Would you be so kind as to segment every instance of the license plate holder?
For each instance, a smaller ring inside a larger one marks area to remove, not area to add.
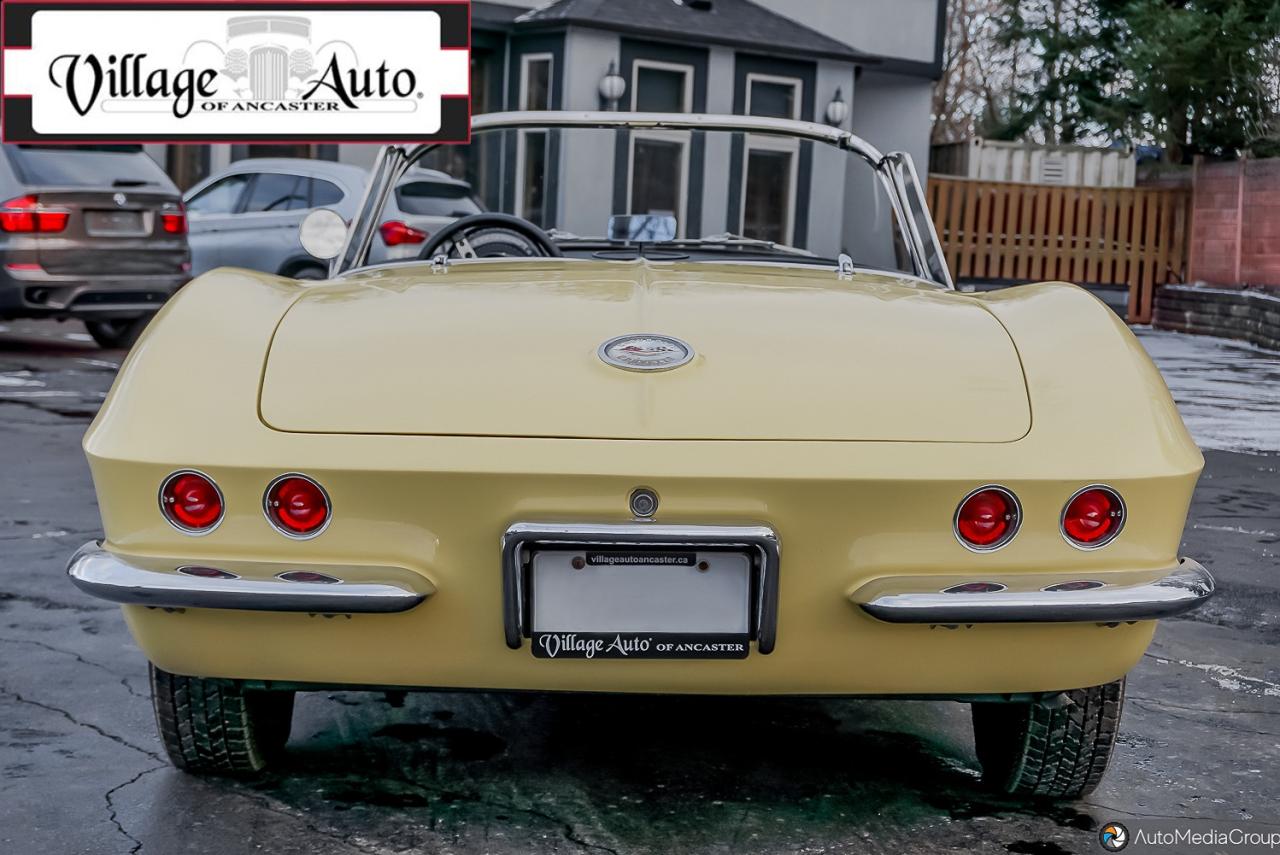
[[[141,236],[147,234],[143,212],[135,210],[85,210],[85,230],[91,236],[114,236],[118,237]]]
[[[742,550],[687,547],[670,549],[622,546],[587,546],[533,551],[531,556],[528,592],[533,656],[544,659],[742,659],[749,654],[751,625],[751,605],[754,596],[752,555]]]
[[[503,635],[508,648],[519,651],[532,636],[532,557],[542,550],[578,550],[612,548],[684,552],[729,551],[749,556],[751,567],[751,600],[748,615],[750,654],[768,655],[774,651],[778,635],[781,558],[781,541],[773,528],[766,524],[671,524],[642,520],[619,523],[522,521],[511,523],[501,537],[501,594]]]

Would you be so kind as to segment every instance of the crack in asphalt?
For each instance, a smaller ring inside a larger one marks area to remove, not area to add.
[[[24,407],[57,416],[69,420],[91,422],[98,405],[95,405],[93,410],[73,409],[51,406],[43,404],[36,400],[27,400],[11,398],[0,398],[0,406],[8,405]]]
[[[129,833],[119,819],[113,798],[115,794],[137,782],[143,777],[166,767],[163,763],[147,769],[140,772],[128,780],[110,789],[103,794],[107,807],[109,820],[116,828],[120,834],[130,841],[132,845],[129,851],[129,855],[137,855],[143,847],[143,842]]]
[[[0,636],[0,643],[21,644],[35,646],[56,653],[66,655],[85,665],[102,671],[113,677],[118,678],[120,683],[130,695],[140,699],[149,701],[150,697],[135,690],[127,681],[127,677],[113,671],[101,663],[86,659],[76,652],[59,648],[41,641],[26,639],[17,639]]]
[[[1162,713],[1172,718],[1197,724],[1203,723],[1202,719],[1198,719],[1193,715],[1183,715],[1176,712],[1172,712],[1165,706],[1157,703],[1150,705],[1140,699],[1129,698],[1135,705],[1153,712],[1158,708]],[[1275,737],[1277,733],[1237,726],[1234,722],[1220,722],[1218,725],[1233,732],[1266,737]],[[1221,712],[1216,710],[1210,711],[1206,710],[1200,712]]]
[[[1231,817],[1202,816],[1173,814],[1137,813],[1108,805],[1090,801],[1080,800],[1078,804],[1119,815],[1141,819],[1160,819],[1180,821],[1213,822],[1228,824],[1246,823],[1271,828],[1280,828],[1280,823],[1271,821],[1254,819],[1242,820],[1239,816]]]
[[[0,685],[0,694],[10,697],[19,702],[58,714],[76,726],[89,730],[113,742],[142,754],[158,762],[164,763],[163,758],[157,753],[143,748],[109,732],[94,724],[80,720],[67,711],[59,707],[39,701],[30,699],[19,693]]]
[[[1212,707],[1195,706],[1175,704],[1153,698],[1139,697],[1128,695],[1130,699],[1143,703],[1164,708],[1195,713],[1211,713],[1227,715],[1258,715],[1269,716],[1280,715],[1280,709],[1274,710],[1250,709],[1227,709]]]
[[[291,819],[300,823],[308,830],[349,847],[367,855],[389,855],[394,851],[356,839],[353,835],[347,835],[335,829],[320,828],[306,815],[277,804],[269,796],[248,791],[238,786],[234,786],[226,791],[247,800],[271,813]]]
[[[78,531],[60,530],[46,532],[22,533],[7,535],[0,535],[0,541],[51,539],[59,539],[73,537],[81,537],[90,538],[98,535],[100,530],[96,529]]]
[[[100,607],[66,602],[36,595],[19,594],[0,590],[0,603],[11,601],[22,602],[42,610],[68,610],[83,613],[94,613],[118,610],[118,606],[114,604],[108,604]]]
[[[394,780],[416,790],[423,795],[432,795],[450,802],[462,801],[498,809],[506,812],[523,813],[560,827],[562,837],[567,841],[587,849],[609,853],[611,855],[620,855],[618,850],[604,845],[591,842],[583,837],[573,822],[536,807],[526,807],[473,792],[428,786],[419,782],[396,776]]]

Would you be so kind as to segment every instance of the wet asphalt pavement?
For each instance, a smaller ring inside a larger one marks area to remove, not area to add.
[[[1083,803],[1038,805],[999,800],[979,790],[966,708],[955,703],[594,697],[419,693],[397,707],[378,693],[319,693],[300,696],[287,760],[277,774],[252,785],[194,778],[170,768],[155,736],[143,658],[129,637],[116,608],[78,593],[63,577],[65,559],[76,546],[100,533],[89,476],[78,442],[124,354],[96,349],[76,324],[10,323],[0,331],[0,855],[83,853],[542,853],[1007,852],[1040,855],[1099,852],[1095,829],[1110,819],[1140,826],[1142,817],[1195,817],[1274,833],[1280,828],[1280,455],[1280,357],[1222,343],[1146,332],[1143,339],[1165,369],[1196,437],[1205,447],[1269,452],[1210,451],[1183,548],[1215,571],[1223,591],[1205,610],[1161,624],[1151,651],[1131,676],[1120,744],[1102,787]]]

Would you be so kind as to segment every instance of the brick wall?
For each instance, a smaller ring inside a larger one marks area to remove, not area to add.
[[[1217,285],[1268,285],[1280,287],[1280,159],[1197,164],[1194,177],[1193,227],[1189,252],[1189,279]]]

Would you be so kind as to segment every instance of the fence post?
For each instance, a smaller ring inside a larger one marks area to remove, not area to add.
[[[1186,272],[1186,281],[1190,283],[1197,280],[1196,257],[1196,209],[1199,196],[1199,175],[1204,158],[1202,154],[1197,154],[1193,156],[1192,171],[1192,177],[1189,210],[1187,225]]]
[[[1247,154],[1242,154],[1239,161],[1237,185],[1236,214],[1236,227],[1233,284],[1242,285],[1241,278],[1242,254],[1243,246],[1243,207],[1246,163],[1247,163]]]

